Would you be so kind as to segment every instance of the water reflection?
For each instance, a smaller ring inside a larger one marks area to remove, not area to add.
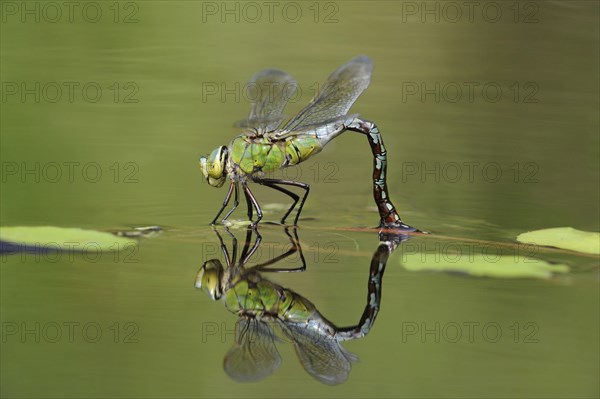
[[[368,281],[368,292],[365,308],[358,324],[347,327],[339,327],[322,315],[313,303],[304,296],[271,281],[263,275],[269,272],[300,272],[306,270],[306,263],[298,237],[296,229],[287,227],[284,231],[291,245],[287,252],[246,269],[246,266],[261,245],[262,238],[256,229],[247,229],[243,248],[238,258],[238,245],[236,237],[226,229],[232,241],[231,253],[227,248],[220,233],[215,229],[226,265],[216,258],[205,262],[197,274],[196,287],[202,289],[212,300],[222,300],[229,311],[239,316],[236,326],[235,343],[224,357],[224,370],[234,380],[240,382],[252,382],[261,380],[271,374],[279,367],[282,360],[274,342],[287,342],[292,343],[300,363],[309,374],[323,383],[333,385],[343,383],[348,378],[352,363],[358,360],[357,356],[349,352],[341,345],[342,341],[357,339],[366,336],[374,324],[381,302],[382,278],[389,255],[410,236],[396,232],[390,233],[383,230],[379,232],[380,242],[372,256]],[[298,255],[298,266],[291,268],[274,267],[275,264],[294,254]]]

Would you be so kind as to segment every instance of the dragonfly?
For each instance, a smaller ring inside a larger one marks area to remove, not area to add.
[[[217,147],[210,155],[199,157],[200,168],[208,184],[214,187],[222,187],[229,176],[230,181],[229,188],[221,207],[211,224],[216,224],[219,217],[228,205],[233,194],[234,198],[232,207],[221,221],[225,222],[239,204],[238,193],[240,184],[246,199],[248,218],[254,228],[263,217],[261,208],[248,183],[253,182],[276,190],[290,197],[293,202],[281,219],[281,224],[285,224],[286,219],[298,205],[293,225],[297,224],[310,189],[309,184],[291,180],[268,178],[268,174],[278,169],[294,166],[316,155],[332,140],[345,131],[353,131],[367,135],[373,156],[373,193],[380,217],[380,227],[398,228],[413,231],[418,230],[403,223],[390,198],[386,181],[387,154],[380,131],[375,123],[359,118],[357,114],[348,114],[350,108],[369,84],[373,67],[372,61],[366,56],[358,56],[341,66],[330,75],[310,103],[291,119],[282,125],[283,120],[282,113],[289,99],[293,97],[297,87],[296,81],[287,73],[277,69],[266,69],[254,74],[247,87],[257,88],[248,118],[239,125],[243,127],[242,133],[225,146]],[[302,197],[289,189],[295,187],[305,191]],[[252,222],[253,210],[256,210],[257,220]]]
[[[374,322],[380,307],[382,278],[389,255],[401,241],[408,239],[408,235],[395,235],[395,240],[381,242],[372,258],[369,278],[367,302],[359,323],[350,327],[338,327],[322,315],[313,303],[303,296],[264,277],[260,272],[288,272],[305,271],[306,265],[296,231],[291,235],[287,226],[285,231],[292,245],[287,252],[250,268],[245,267],[260,245],[260,235],[256,229],[247,229],[245,247],[236,263],[237,241],[230,232],[233,242],[231,257],[219,233],[215,230],[220,241],[226,267],[216,258],[205,262],[197,274],[195,286],[203,290],[211,299],[223,301],[227,309],[240,317],[236,323],[236,336],[234,345],[227,353],[224,360],[224,369],[231,378],[239,382],[258,381],[273,373],[280,366],[281,358],[275,344],[279,336],[283,336],[285,340],[293,343],[297,356],[305,370],[312,376],[323,383],[330,385],[340,384],[348,378],[352,363],[358,360],[357,356],[347,351],[340,343],[344,341],[361,338],[368,334]],[[299,251],[300,267],[290,268],[273,268],[273,264]],[[254,245],[250,246],[253,232],[257,235]]]

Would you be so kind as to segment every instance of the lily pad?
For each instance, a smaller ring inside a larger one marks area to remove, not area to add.
[[[552,264],[542,260],[518,256],[486,256],[482,254],[473,253],[466,256],[452,256],[448,255],[442,256],[436,253],[409,253],[402,256],[402,266],[411,271],[433,271],[456,272],[479,277],[510,278],[533,278],[546,279],[550,278],[556,273],[566,273],[570,270],[566,264]]]
[[[247,220],[235,219],[233,220],[226,220],[223,224],[227,227],[233,229],[246,229],[251,223],[251,222]]]
[[[137,238],[150,238],[160,236],[163,232],[162,227],[158,226],[144,226],[140,227],[134,227],[130,230],[119,230],[112,233],[120,237]]]
[[[95,251],[101,250],[106,251],[117,251],[129,246],[138,244],[136,240],[124,237],[119,237],[110,233],[91,230],[86,230],[78,228],[66,228],[50,226],[22,227],[17,226],[12,227],[0,227],[0,240],[5,248],[10,248],[11,252],[15,250],[33,250],[37,249],[54,250],[66,250],[80,252],[84,252],[88,250]]]
[[[584,253],[596,254],[600,254],[600,233],[596,232],[588,232],[575,229],[571,227],[559,227],[532,231],[520,234],[516,240],[523,243],[530,243],[543,246],[548,246],[576,251]]]

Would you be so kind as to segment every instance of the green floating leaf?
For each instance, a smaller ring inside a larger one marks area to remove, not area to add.
[[[36,249],[44,248],[57,250],[84,251],[88,250],[95,251],[101,250],[114,251],[123,249],[127,246],[136,245],[137,241],[133,239],[124,237],[119,237],[110,233],[91,230],[86,230],[78,228],[65,228],[49,226],[29,227],[0,227],[0,241]]]
[[[250,227],[251,222],[247,220],[239,220],[233,219],[235,220],[226,220],[223,224],[227,227],[233,229],[244,229],[248,228],[249,225]]]
[[[533,278],[546,279],[551,277],[555,273],[565,273],[569,272],[569,267],[562,264],[551,264],[542,260],[517,256],[486,256],[482,254],[473,253],[466,256],[453,257],[449,255],[442,255],[438,253],[409,253],[402,256],[401,264],[409,271],[434,271],[457,272],[479,277],[510,278]]]
[[[163,229],[159,226],[143,226],[141,227],[134,227],[130,230],[123,230],[115,231],[112,233],[120,237],[137,238],[151,238],[159,236],[163,233]]]
[[[600,254],[600,233],[594,232],[587,232],[575,229],[571,227],[559,227],[532,231],[520,234],[516,240],[523,243],[529,243],[544,246],[548,246],[576,251],[584,253],[596,254]]]

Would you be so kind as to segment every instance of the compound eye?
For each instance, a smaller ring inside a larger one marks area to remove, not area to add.
[[[208,159],[208,175],[215,179],[219,179],[223,177],[223,174],[226,160],[227,148],[223,146],[216,149],[212,152]]]
[[[218,155],[219,173],[221,175],[222,175],[227,163],[228,151],[227,147],[223,146],[222,146]]]
[[[216,160],[210,164],[210,173],[211,177],[216,178],[220,178],[222,175],[223,168],[222,163],[220,160]]]
[[[223,164],[225,164],[227,160],[228,150],[226,146],[222,146],[220,150],[220,159]]]

